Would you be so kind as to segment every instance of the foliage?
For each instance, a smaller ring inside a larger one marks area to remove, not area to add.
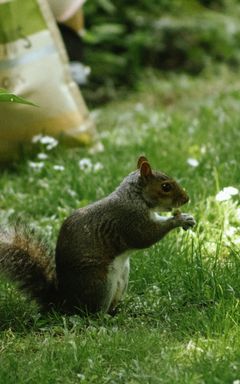
[[[236,2],[227,2],[233,5],[228,7],[226,1],[217,1],[178,0],[170,1],[139,1],[135,4],[120,0],[113,1],[107,0],[97,2],[88,1],[85,6],[86,32],[84,37],[85,49],[85,62],[93,69],[86,95],[89,100],[103,100],[114,96],[114,91],[119,88],[128,85],[134,86],[143,68],[149,66],[166,70],[179,70],[197,74],[211,63],[224,62],[234,66],[239,65],[240,59],[239,38],[240,34],[239,19],[239,7]]]
[[[29,101],[24,98],[17,96],[4,89],[0,88],[0,102],[6,102],[15,103],[26,104],[34,106],[36,106],[37,105]]]
[[[231,186],[239,190],[240,136],[239,123],[240,77],[223,68],[218,74],[205,73],[200,77],[193,78],[184,74],[157,74],[151,71],[144,73],[137,93],[95,111],[101,139],[105,147],[105,152],[90,154],[83,148],[72,150],[57,147],[47,150],[44,141],[37,144],[35,159],[27,157],[11,169],[2,170],[0,180],[0,221],[3,226],[10,217],[17,215],[30,222],[47,237],[54,246],[57,232],[62,221],[73,209],[83,206],[110,193],[127,173],[135,169],[137,157],[141,154],[148,156],[154,168],[160,169],[178,179],[190,194],[191,202],[181,210],[194,214],[198,224],[196,228],[188,233],[178,229],[152,248],[132,253],[129,291],[115,316],[100,315],[95,317],[63,316],[58,313],[41,314],[33,303],[16,289],[13,284],[2,279],[0,283],[0,341],[1,359],[0,382],[11,384],[36,383],[92,383],[172,384],[231,383],[240,380],[240,316],[239,305],[240,293],[239,220],[240,215],[239,194],[224,201],[218,201],[215,196],[225,187]],[[195,167],[188,161],[195,158]]]

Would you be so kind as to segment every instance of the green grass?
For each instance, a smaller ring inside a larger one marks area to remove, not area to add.
[[[48,159],[42,160],[26,156],[21,163],[8,170],[2,170],[0,180],[0,222],[4,223],[13,216],[19,215],[32,224],[54,245],[61,222],[72,210],[102,197],[112,191],[126,174],[135,169],[138,155],[146,154],[153,166],[177,178],[188,191],[191,198],[190,204],[182,209],[195,215],[198,224],[193,231],[187,232],[176,230],[150,249],[133,253],[132,257],[129,290],[115,317],[100,314],[94,317],[62,316],[57,313],[41,314],[35,304],[31,302],[8,281],[1,279],[0,304],[0,382],[11,383],[110,383],[165,383],[232,383],[240,378],[240,255],[240,208],[238,195],[225,202],[216,201],[215,196],[223,187],[232,186],[240,189],[240,120],[239,116],[240,86],[239,73],[234,74],[222,68],[217,74],[206,73],[196,79],[182,75],[161,76],[150,72],[144,74],[144,81],[140,82],[138,92],[108,105],[95,112],[100,137],[106,149],[103,153],[89,154],[86,149],[67,150],[59,147],[48,152]],[[79,167],[79,160],[89,158],[93,164],[100,162],[104,168],[95,171],[84,172]],[[43,162],[44,166],[38,170],[31,167],[29,161]],[[200,164],[193,169],[186,161],[194,157]],[[53,165],[62,165],[64,170],[54,170]],[[36,152],[43,152],[45,148],[39,148]]]

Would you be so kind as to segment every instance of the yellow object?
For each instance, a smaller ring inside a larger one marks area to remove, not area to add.
[[[17,155],[19,146],[31,142],[33,135],[41,134],[54,136],[71,145],[92,143],[96,138],[95,128],[77,85],[72,79],[69,70],[66,52],[48,4],[45,0],[0,0],[0,88],[5,88],[17,95],[24,97],[38,105],[39,109],[31,106],[9,103],[0,103],[0,161],[10,160]]]
[[[58,22],[64,22],[69,19],[73,17],[83,5],[85,1],[86,0],[48,0],[48,2],[50,6],[54,16]]]
[[[82,9],[79,9],[73,16],[65,21],[64,20],[64,24],[74,30],[75,32],[80,33],[84,30],[84,18]]]

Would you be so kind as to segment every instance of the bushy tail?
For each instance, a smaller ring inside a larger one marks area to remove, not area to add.
[[[43,308],[48,309],[57,304],[56,271],[53,257],[53,253],[49,246],[42,240],[37,238],[33,230],[25,228],[21,225],[16,224],[15,226],[9,229],[0,230],[0,273],[3,273],[12,280],[16,282],[20,288],[26,292],[40,304]]]

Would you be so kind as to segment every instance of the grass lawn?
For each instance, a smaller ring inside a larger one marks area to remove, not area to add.
[[[223,68],[214,73],[206,73],[196,79],[183,75],[162,76],[146,72],[137,92],[101,108],[94,112],[100,136],[105,148],[103,153],[89,154],[86,149],[67,150],[59,147],[47,152],[43,146],[38,148],[38,153],[47,153],[48,157],[44,160],[37,157],[26,158],[12,170],[2,170],[0,180],[0,222],[4,224],[8,219],[17,214],[36,227],[54,247],[57,232],[62,221],[73,209],[85,205],[110,193],[129,172],[135,169],[138,156],[145,153],[153,167],[163,171],[176,178],[187,189],[192,201],[181,210],[193,214],[198,224],[193,231],[175,230],[158,244],[147,250],[136,252],[132,254],[130,282],[128,293],[115,316],[102,315],[86,318],[75,316],[61,316],[57,313],[40,314],[38,308],[11,284],[2,278],[0,284],[0,383],[55,383],[89,383],[93,384],[138,383],[240,383],[240,224],[240,212],[239,195],[227,196],[225,201],[218,201],[215,196],[225,187],[240,188],[240,75]]]

